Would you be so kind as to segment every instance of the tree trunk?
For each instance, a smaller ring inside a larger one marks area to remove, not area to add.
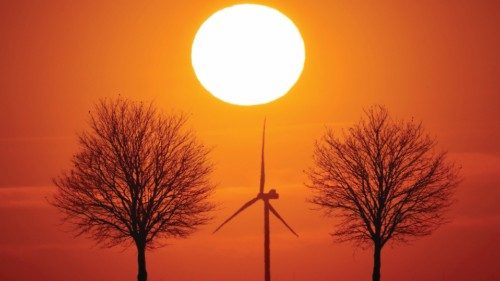
[[[375,241],[374,244],[374,261],[372,277],[372,281],[380,281],[380,279],[381,273],[380,275],[381,267],[381,251],[382,247],[380,242],[379,241]]]
[[[147,281],[146,261],[145,254],[145,246],[143,243],[139,243],[137,244],[138,262],[138,271],[137,280],[140,281]]]

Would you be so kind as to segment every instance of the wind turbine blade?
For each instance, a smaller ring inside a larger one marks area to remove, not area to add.
[[[281,220],[281,221],[292,233],[298,237],[299,236],[285,221],[279,214],[272,206],[273,205],[269,204],[269,208],[272,213],[280,220]]]
[[[253,204],[260,199],[258,198],[254,198],[246,203],[231,216],[220,225],[213,233],[215,233],[227,223],[237,215],[247,208]]]
[[[263,131],[262,140],[261,162],[261,166],[260,183],[260,193],[261,195],[264,191],[265,179],[265,173],[264,156],[265,138],[265,131],[266,119],[264,119]]]

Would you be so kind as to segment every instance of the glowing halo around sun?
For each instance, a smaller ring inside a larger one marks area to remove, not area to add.
[[[240,105],[254,105],[268,103],[285,95],[293,86],[301,75],[305,59],[305,49],[302,37],[297,27],[289,18],[277,10],[266,6],[253,4],[239,4],[222,9],[212,15],[201,25],[194,38],[191,55],[192,65],[198,79],[205,89],[216,97],[228,103]]]

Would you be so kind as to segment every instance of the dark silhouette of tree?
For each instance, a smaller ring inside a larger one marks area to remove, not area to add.
[[[310,201],[326,213],[341,218],[333,235],[339,241],[351,241],[360,246],[373,245],[374,253],[373,280],[380,281],[381,250],[388,241],[399,241],[406,242],[413,237],[429,235],[434,230],[447,221],[444,211],[451,205],[453,192],[459,181],[459,168],[446,160],[446,153],[436,151],[436,141],[423,131],[421,124],[410,121],[393,121],[385,108],[380,106],[367,109],[364,119],[337,137],[330,128],[321,139],[316,142],[314,153],[314,164],[307,172],[310,181],[307,185],[314,192]]]
[[[51,202],[55,206],[63,213],[66,221],[72,223],[78,234],[93,238],[99,244],[106,247],[135,244],[138,255],[138,281],[147,281],[145,250],[164,245],[165,238],[186,237],[210,219],[209,213],[214,207],[208,200],[214,188],[209,179],[212,167],[207,158],[208,150],[198,142],[192,133],[184,128],[187,118],[183,115],[163,115],[152,106],[119,98],[115,100],[101,100],[90,114],[90,129],[79,135],[79,150],[72,158],[72,168],[54,180],[57,187],[57,192]]]

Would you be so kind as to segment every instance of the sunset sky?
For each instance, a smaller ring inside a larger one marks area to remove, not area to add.
[[[382,256],[382,280],[500,280],[500,96],[500,0],[415,1],[280,0],[255,2],[281,10],[297,25],[305,41],[306,59],[302,76],[286,96],[269,104],[247,107],[231,105],[214,98],[200,85],[192,69],[190,55],[192,42],[198,28],[211,14],[222,8],[242,2],[216,0],[196,1],[20,1],[0,1],[0,281],[136,280],[136,255],[134,247],[102,249],[83,237],[76,238],[61,221],[57,210],[46,202],[55,190],[51,180],[69,165],[71,156],[77,149],[77,133],[85,129],[89,110],[99,98],[123,96],[135,100],[152,101],[164,112],[187,112],[190,116],[189,125],[203,142],[213,148],[211,158],[217,166],[212,179],[218,184],[214,199],[218,204],[214,220],[187,239],[168,241],[169,246],[147,253],[149,279],[153,281],[190,281],[263,280],[262,202],[250,208],[215,235],[211,234],[217,225],[258,192],[261,122],[267,117],[266,175],[268,188],[276,188],[281,198],[272,204],[299,234],[297,238],[275,219],[271,219],[272,274],[274,280],[290,281],[369,280],[372,268],[372,251],[337,243],[330,237],[336,219],[324,217],[305,201],[311,194],[304,185],[307,180],[303,172],[311,163],[313,145],[328,126],[337,129],[347,128],[361,117],[363,109],[375,104],[386,105],[393,117],[420,120],[430,134],[438,139],[439,147],[449,152],[449,158],[462,166],[461,174],[464,180],[457,190],[455,203],[450,212],[451,223],[440,228],[434,234],[404,245],[396,244],[385,247]]]

